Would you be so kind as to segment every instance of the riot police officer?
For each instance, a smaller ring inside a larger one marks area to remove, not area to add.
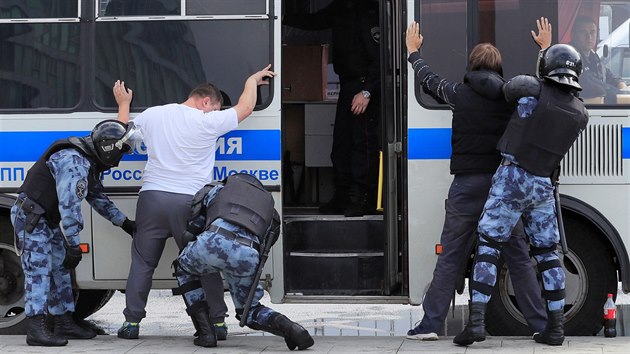
[[[296,348],[302,350],[312,346],[314,342],[308,331],[298,324],[289,320],[286,316],[258,303],[264,292],[261,285],[254,282],[262,250],[268,250],[270,245],[265,242],[275,242],[279,233],[280,222],[271,194],[265,190],[261,182],[250,174],[235,174],[216,186],[200,190],[193,200],[193,216],[187,229],[190,236],[183,238],[191,240],[182,251],[174,264],[176,276],[187,307],[187,312],[193,319],[198,335],[194,340],[195,345],[206,347],[215,347],[217,343],[215,331],[210,321],[204,292],[199,281],[199,276],[210,273],[221,271],[227,281],[237,314],[237,318],[245,317],[244,324],[253,329],[266,331],[283,337],[290,351]],[[251,287],[256,288],[249,310],[243,314]],[[195,209],[198,200],[202,200],[203,208]]]
[[[573,47],[563,44],[556,44],[541,52],[538,64],[538,78],[522,75],[517,76],[504,85],[503,91],[507,101],[518,101],[518,106],[497,146],[504,158],[493,178],[493,183],[478,226],[479,241],[470,286],[472,290],[468,323],[464,330],[453,339],[455,344],[466,345],[485,340],[485,310],[496,280],[498,259],[514,225],[522,217],[525,230],[530,238],[531,252],[538,264],[538,268],[542,276],[543,296],[546,301],[548,318],[546,329],[533,335],[535,342],[561,346],[564,340],[564,324],[565,275],[556,250],[559,239],[559,233],[556,215],[553,185],[551,177],[557,169],[563,157],[588,123],[588,112],[577,94],[581,89],[578,78],[582,70],[581,56]]]
[[[83,198],[101,215],[133,236],[135,222],[128,219],[103,192],[101,173],[118,165],[124,154],[132,151],[133,124],[128,125],[115,120],[106,120],[96,125],[88,137],[71,137],[53,142],[28,172],[25,181],[18,190],[19,195],[11,211],[11,217],[20,250],[25,279],[25,312],[28,322],[26,344],[40,346],[62,346],[68,343],[67,339],[88,339],[97,335],[92,330],[82,328],[75,323],[72,317],[75,307],[70,274],[83,257],[79,244],[79,234],[83,227],[81,205]],[[53,332],[46,327],[46,314],[53,316]]]

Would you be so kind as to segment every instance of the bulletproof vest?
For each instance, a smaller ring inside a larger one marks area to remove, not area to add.
[[[46,150],[29,170],[24,182],[18,190],[18,193],[24,192],[29,198],[37,202],[47,212],[44,214],[48,224],[52,227],[56,227],[62,219],[59,210],[59,202],[56,187],[56,182],[46,163],[52,154],[63,149],[70,148],[74,148],[85,154],[85,152],[72,141],[69,139],[62,139],[56,141]],[[95,168],[90,168],[88,185],[100,179],[100,175]]]
[[[582,102],[569,91],[543,80],[538,103],[531,116],[524,118],[519,117],[518,112],[514,112],[506,130],[497,147],[501,151],[513,155],[520,166],[527,171],[535,175],[545,177],[550,177],[588,122],[588,113]]]
[[[494,174],[502,158],[496,148],[498,142],[504,132],[514,108],[513,104],[506,102],[502,95],[501,86],[494,87],[484,87],[477,83],[465,79],[464,84],[458,86],[455,107],[453,111],[452,132],[451,142],[452,150],[450,165],[451,174],[474,173],[485,173]],[[492,75],[499,77],[497,73],[478,71],[473,73],[482,82],[481,78],[487,78]]]
[[[206,229],[216,218],[221,218],[229,222],[239,226],[251,232],[259,237],[264,236],[272,220],[274,209],[274,201],[270,193],[264,189],[234,176],[229,176],[224,186],[206,208]]]

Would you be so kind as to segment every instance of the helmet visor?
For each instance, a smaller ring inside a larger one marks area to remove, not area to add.
[[[126,132],[115,144],[116,148],[117,148],[124,153],[129,154],[133,152],[133,149],[139,139],[139,132],[135,126],[133,122],[127,122],[127,128]]]

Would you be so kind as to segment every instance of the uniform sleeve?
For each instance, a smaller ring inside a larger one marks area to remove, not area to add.
[[[412,65],[416,78],[416,82],[421,84],[424,91],[440,102],[446,103],[452,108],[454,108],[457,87],[460,83],[455,83],[442,78],[437,74],[432,72],[431,69],[424,59],[420,55],[418,51],[410,54],[408,60]]]
[[[80,242],[79,233],[83,228],[84,222],[81,211],[81,202],[86,197],[88,190],[87,180],[90,164],[88,160],[77,152],[69,149],[64,149],[53,154],[46,163],[56,182],[56,187],[59,203],[59,209],[61,217],[61,227],[68,242],[71,246],[77,246]]]
[[[381,36],[380,35],[378,12],[377,11],[373,13],[367,12],[362,18],[361,28],[362,38],[368,57],[368,71],[365,79],[364,88],[372,94],[378,95],[380,92],[380,48],[379,43],[376,38]],[[378,31],[379,33],[373,33],[373,31]]]
[[[114,225],[121,226],[126,218],[126,215],[120,211],[117,207],[103,192],[104,188],[100,179],[96,179],[88,182],[88,193],[86,197],[87,202],[102,216],[113,223]]]
[[[207,207],[210,203],[216,196],[220,190],[224,187],[222,184],[219,184],[209,191],[205,198],[204,199],[204,206],[206,206]]]

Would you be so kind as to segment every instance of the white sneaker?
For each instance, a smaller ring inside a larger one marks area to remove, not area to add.
[[[408,339],[416,340],[429,341],[434,341],[439,339],[438,335],[434,332],[426,333],[413,333],[413,331],[409,331],[406,337]]]

